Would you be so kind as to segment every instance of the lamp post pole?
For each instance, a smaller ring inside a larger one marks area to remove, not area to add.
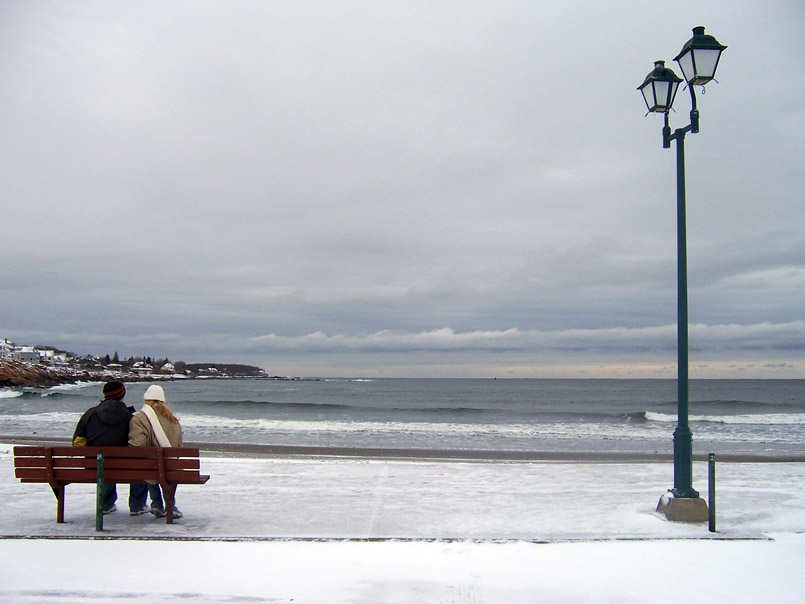
[[[677,307],[678,321],[677,326],[678,360],[678,413],[677,426],[674,432],[674,487],[672,491],[675,497],[686,498],[698,498],[699,494],[693,487],[692,462],[692,432],[689,425],[689,377],[688,308],[686,210],[685,145],[686,133],[699,133],[699,114],[693,85],[689,85],[691,101],[690,123],[686,126],[675,130],[672,135],[667,111],[665,115],[665,124],[663,130],[663,148],[669,148],[672,140],[676,142],[677,225]]]
[[[706,519],[706,505],[693,488],[692,471],[692,433],[689,425],[688,326],[686,215],[685,157],[684,144],[686,133],[699,133],[699,116],[694,89],[694,85],[703,85],[713,80],[721,52],[726,48],[711,36],[704,34],[704,27],[693,28],[693,36],[675,59],[682,68],[691,98],[690,124],[672,132],[669,123],[669,114],[681,79],[661,61],[656,61],[654,69],[639,87],[649,112],[664,113],[663,148],[670,148],[672,141],[676,141],[677,175],[677,297],[678,322],[677,329],[678,351],[678,420],[674,435],[674,487],[671,491],[675,500],[688,500],[692,504],[703,504]],[[662,508],[670,520],[701,520],[701,505],[677,506],[684,509],[681,513],[675,512],[661,499],[658,511]]]
[[[677,302],[678,318],[677,332],[678,350],[678,420],[674,435],[674,497],[699,498],[699,493],[692,488],[692,434],[689,425],[688,319],[687,276],[686,209],[685,166],[684,143],[687,131],[695,132],[691,125],[677,130],[668,139],[676,141],[677,175]]]

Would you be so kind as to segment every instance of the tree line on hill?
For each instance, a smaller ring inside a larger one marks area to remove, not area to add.
[[[108,354],[101,358],[93,357],[89,359],[107,369],[111,366],[119,365],[122,372],[129,372],[138,367],[151,367],[154,373],[172,373],[188,375],[203,375],[218,374],[236,377],[246,376],[251,377],[257,377],[265,375],[264,370],[259,367],[244,364],[228,363],[189,363],[182,361],[173,362],[168,358],[153,358],[149,356],[131,356],[122,360],[116,351],[110,358]]]

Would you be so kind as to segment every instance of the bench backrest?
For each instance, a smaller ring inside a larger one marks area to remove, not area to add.
[[[199,450],[195,448],[125,447],[15,446],[14,451],[15,476],[23,482],[46,482],[55,488],[58,484],[81,483],[94,483],[97,479],[97,455],[102,452],[104,456],[104,482],[142,482],[148,480],[157,481],[161,484],[189,484],[206,482],[207,477],[199,475]]]

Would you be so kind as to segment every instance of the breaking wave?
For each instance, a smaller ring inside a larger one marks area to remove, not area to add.
[[[689,415],[689,422],[744,425],[782,425],[786,426],[795,425],[805,425],[805,414],[744,414],[742,415],[720,415],[716,416],[696,415]],[[643,414],[645,420],[652,422],[673,423],[677,422],[677,415],[658,413],[646,411]]]

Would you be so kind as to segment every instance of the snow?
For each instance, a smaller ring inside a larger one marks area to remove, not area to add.
[[[709,533],[706,524],[669,523],[652,511],[673,480],[671,463],[462,462],[328,458],[231,458],[202,454],[202,471],[213,476],[206,485],[180,487],[177,500],[185,516],[172,526],[148,516],[130,517],[126,512],[127,485],[119,486],[118,512],[104,518],[104,533],[94,532],[94,486],[68,486],[64,525],[55,523],[55,499],[46,485],[22,484],[14,478],[10,446],[0,444],[0,493],[5,509],[0,518],[0,602],[317,602],[338,603],[391,602],[487,603],[491,602],[640,603],[681,595],[690,603],[804,602],[805,579],[800,571],[805,545],[805,463],[720,463],[718,467],[718,533]],[[695,485],[706,494],[706,464],[694,464]],[[43,561],[59,561],[42,574]]]

